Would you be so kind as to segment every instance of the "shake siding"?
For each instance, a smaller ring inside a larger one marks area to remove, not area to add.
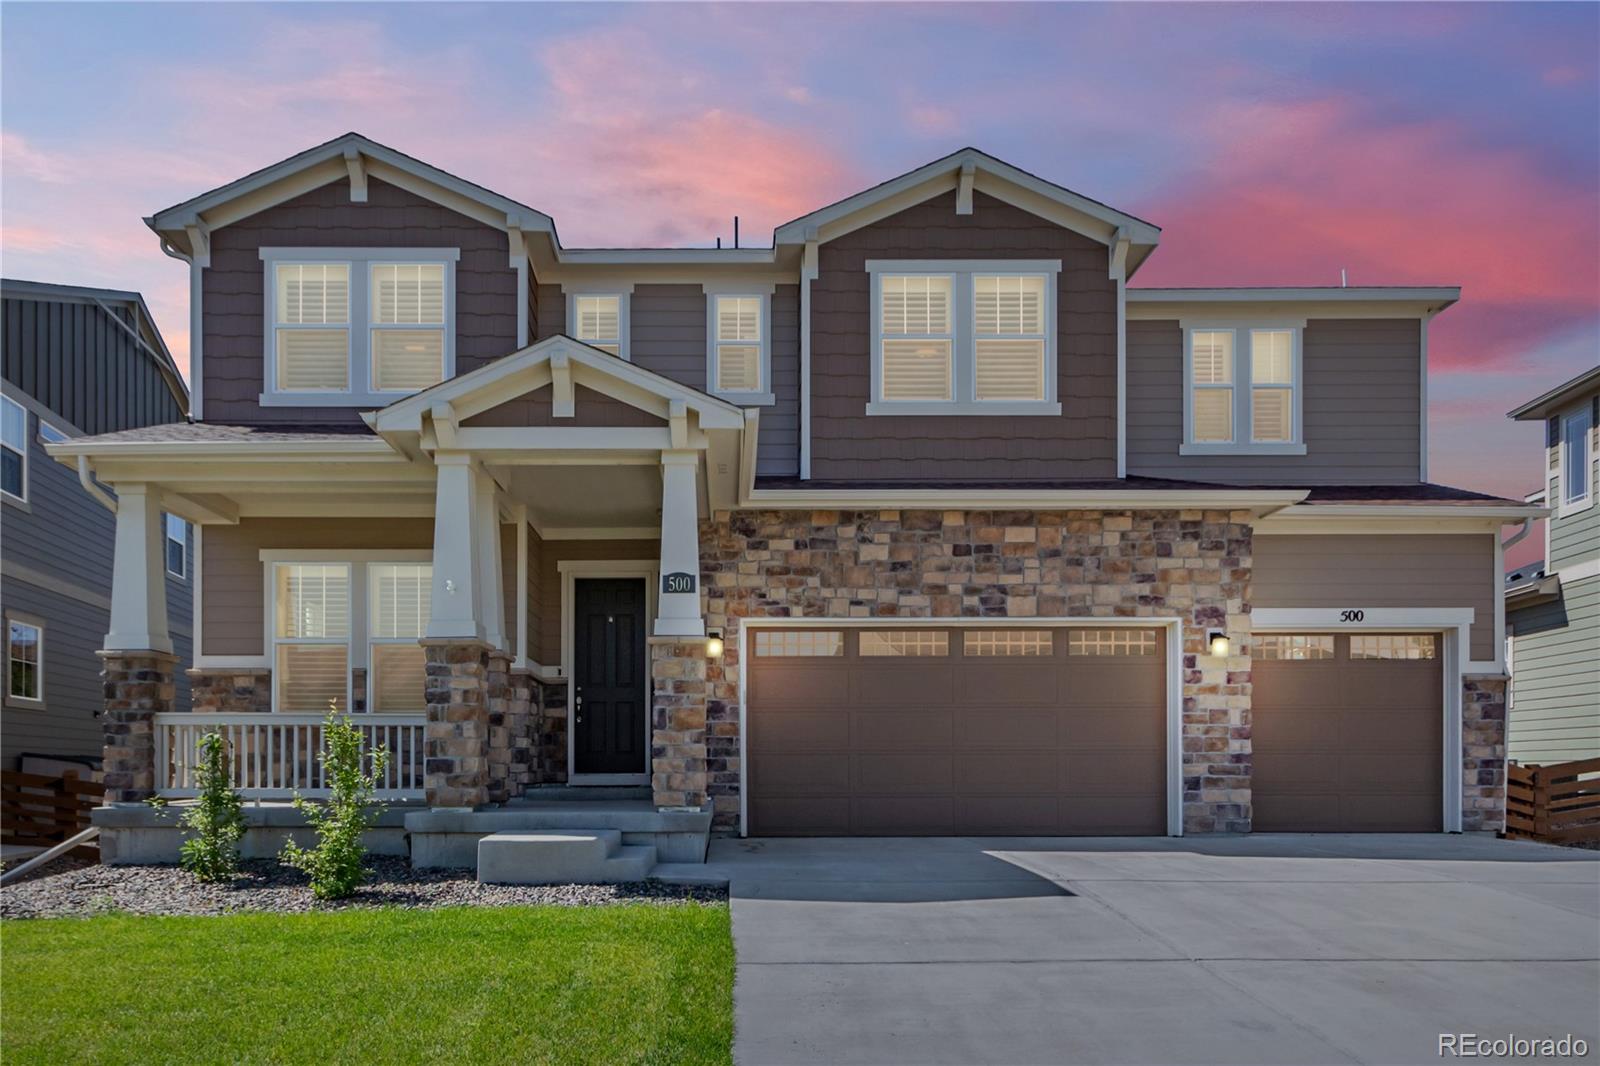
[[[260,424],[359,423],[358,407],[263,407],[265,322],[264,309],[265,264],[259,258],[260,247],[377,247],[460,248],[460,258],[456,265],[456,371],[464,374],[516,350],[516,272],[509,267],[507,234],[396,187],[370,179],[368,203],[351,203],[348,183],[342,179],[213,232],[211,267],[203,272],[204,386],[205,419],[218,422]]]
[[[1494,538],[1491,534],[1257,535],[1253,543],[1253,579],[1251,601],[1252,608],[1473,608],[1476,612],[1468,634],[1472,660],[1486,661],[1496,658],[1495,604],[1499,591],[1494,554]]]
[[[954,191],[821,245],[818,278],[812,282],[812,475],[819,479],[954,480],[1105,478],[1116,477],[1116,288],[1107,275],[1107,247],[984,194],[975,192],[973,214],[956,216]],[[1062,417],[866,416],[871,372],[870,280],[864,268],[868,259],[1058,259],[1063,263],[1058,290],[1058,396],[1064,409]]]
[[[552,389],[548,386],[513,399],[465,420],[461,425],[468,427],[564,426],[569,427],[659,427],[666,424],[665,420],[607,395],[580,385],[574,385],[574,415],[570,418],[555,418],[552,413]]]
[[[264,566],[259,557],[261,549],[426,549],[432,547],[433,518],[244,518],[236,525],[209,525],[204,532],[202,587],[204,633],[201,653],[207,656],[259,656],[266,653],[265,633]]]
[[[1513,635],[1513,696],[1508,718],[1508,757],[1523,763],[1552,763],[1600,756],[1600,578],[1590,578],[1563,584],[1561,600],[1507,615]]]
[[[1415,484],[1420,478],[1420,340],[1417,320],[1393,320],[1311,320],[1303,336],[1303,380],[1304,456],[1180,456],[1183,435],[1183,341],[1178,321],[1128,321],[1128,471],[1131,475],[1252,484]]]

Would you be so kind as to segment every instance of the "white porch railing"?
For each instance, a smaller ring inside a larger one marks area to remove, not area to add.
[[[220,731],[227,745],[233,783],[240,795],[255,799],[286,798],[297,792],[306,797],[326,797],[329,793],[321,762],[324,716],[315,714],[259,713],[209,714],[193,713],[167,713],[155,715],[155,783],[158,794],[172,798],[192,797],[198,792],[199,741],[211,731]],[[376,794],[381,799],[424,799],[425,715],[360,714],[344,716],[361,730],[364,750],[387,749],[390,755]]]

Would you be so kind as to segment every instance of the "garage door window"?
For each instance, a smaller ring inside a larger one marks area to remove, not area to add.
[[[1088,656],[1153,656],[1159,653],[1158,634],[1147,630],[1113,629],[1084,629],[1071,631],[1069,637],[1069,654]]]
[[[964,634],[963,650],[967,656],[988,657],[1050,656],[1053,652],[1052,632],[1048,630],[1009,630],[1003,631],[968,632]]]
[[[941,631],[865,631],[860,634],[858,653],[864,657],[940,657],[949,655],[949,634]]]
[[[843,633],[839,631],[756,631],[754,647],[756,655],[770,657],[824,657],[841,656],[843,652]]]
[[[1254,657],[1259,659],[1268,660],[1297,661],[1330,660],[1335,657],[1333,635],[1273,634],[1256,636],[1255,641]]]
[[[1351,660],[1433,660],[1436,653],[1434,636],[1430,634],[1376,634],[1351,637],[1350,656]]]

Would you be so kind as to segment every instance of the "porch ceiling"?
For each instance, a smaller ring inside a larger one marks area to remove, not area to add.
[[[659,536],[663,480],[659,466],[625,465],[621,466],[517,466],[501,471],[510,504],[526,504],[532,522],[544,538],[571,538],[583,535],[635,535],[654,539]]]

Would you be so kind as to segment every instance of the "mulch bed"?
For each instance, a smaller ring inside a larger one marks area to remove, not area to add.
[[[70,865],[74,859],[49,864],[49,873],[0,888],[0,918],[87,916],[108,913],[155,915],[220,915],[245,911],[300,912],[383,906],[414,908],[543,904],[582,906],[646,903],[665,905],[701,905],[725,902],[727,894],[723,888],[672,885],[651,881],[609,885],[512,886],[479,884],[472,869],[413,869],[404,857],[369,857],[367,881],[347,900],[315,901],[306,875],[271,859],[245,860],[239,878],[228,884],[205,884],[175,865],[130,866]]]

